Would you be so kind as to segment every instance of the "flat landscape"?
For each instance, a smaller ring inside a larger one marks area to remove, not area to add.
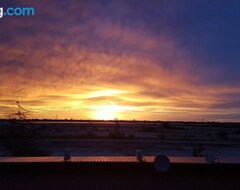
[[[65,150],[70,149],[72,155],[78,156],[125,155],[131,156],[136,154],[136,150],[142,150],[143,155],[149,156],[153,156],[160,153],[170,156],[203,156],[208,152],[214,153],[217,156],[227,156],[236,157],[240,156],[240,123],[192,122],[165,122],[157,121],[153,122],[147,121],[46,121],[42,120],[26,121],[12,121],[2,120],[0,127],[0,133],[1,137],[0,144],[0,156],[59,156],[63,155]]]

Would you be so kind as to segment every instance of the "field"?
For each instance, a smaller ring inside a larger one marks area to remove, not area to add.
[[[207,152],[211,152],[218,156],[230,156],[236,157],[240,156],[240,123],[234,123],[197,122],[165,122],[157,121],[153,122],[147,121],[69,121],[71,120],[63,121],[36,120],[28,121],[12,121],[2,120],[0,123],[0,156],[59,156],[63,155],[65,150],[70,149],[72,155],[86,156],[89,155],[135,155],[136,150],[142,150],[143,155],[153,156],[160,153],[170,156],[204,156]]]

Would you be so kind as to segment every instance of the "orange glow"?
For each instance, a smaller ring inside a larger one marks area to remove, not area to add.
[[[109,89],[103,89],[105,90],[93,91],[92,93],[88,94],[88,97],[92,98],[106,96],[113,96],[121,94],[125,94],[128,92],[123,90]]]
[[[117,110],[118,111],[115,107],[114,107],[110,105],[111,106],[107,105],[102,105],[95,109],[92,113],[92,117],[93,119],[106,120],[115,120],[113,119],[118,118]]]
[[[121,119],[122,113],[124,113],[128,111],[134,110],[134,108],[129,106],[122,106],[118,105],[110,104],[108,105],[99,105],[93,106],[92,117],[93,119],[108,120]]]
[[[40,118],[55,119],[57,115],[59,119],[113,119],[117,118],[129,120],[133,119],[146,120],[196,120],[220,118],[224,115],[239,115],[239,107],[235,106],[234,102],[239,103],[238,96],[240,92],[240,87],[217,85],[204,83],[204,75],[210,75],[206,68],[194,68],[194,64],[196,60],[185,50],[174,45],[174,41],[164,35],[150,36],[135,29],[113,25],[109,22],[92,19],[91,24],[91,30],[96,32],[99,48],[94,49],[95,42],[89,41],[89,46],[80,46],[79,42],[86,40],[89,32],[87,26],[76,27],[66,31],[66,36],[74,37],[75,43],[67,38],[59,39],[54,36],[39,34],[35,36],[31,35],[15,35],[15,43],[8,46],[0,45],[1,58],[0,75],[0,118],[5,118],[5,113],[16,110],[16,100],[20,101],[21,105],[31,111],[31,118]],[[33,51],[34,44],[46,44],[47,49],[44,45]],[[151,52],[157,52],[158,58],[151,57]],[[107,43],[109,38],[117,43]],[[14,58],[18,61],[14,64],[6,64],[13,63]],[[112,44],[110,48],[104,44]],[[52,24],[48,27],[58,27]],[[49,45],[50,40],[54,45]],[[198,73],[193,72],[193,67]]]

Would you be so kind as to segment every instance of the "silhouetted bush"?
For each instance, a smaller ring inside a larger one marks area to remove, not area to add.
[[[220,139],[226,139],[228,136],[228,132],[224,131],[220,131],[217,133],[217,137]]]
[[[35,131],[31,129],[31,123],[28,123],[21,120],[14,120],[10,121],[10,126],[8,126],[4,135],[5,135],[5,139],[4,144],[7,150],[9,156],[47,156],[50,154],[49,153],[39,147],[32,139],[36,137],[35,132]]]
[[[144,128],[140,128],[139,131],[142,132],[149,132],[150,133],[159,131],[158,130],[158,128],[154,127],[142,127]]]
[[[156,137],[161,140],[166,140],[167,138],[168,137],[164,134],[160,134]]]
[[[191,137],[193,136],[185,134],[182,138],[183,141],[191,141],[193,139]]]
[[[171,125],[172,124],[168,122],[164,122],[163,124],[162,122],[162,127],[163,129],[176,130],[183,130],[186,128],[182,127],[177,126],[179,127]]]
[[[195,157],[199,157],[204,156],[203,152],[204,154],[204,148],[201,146],[197,146],[197,147],[193,149],[193,151],[192,155]]]
[[[126,137],[124,133],[118,132],[112,132],[114,133],[109,133],[108,138],[111,139],[125,139]]]
[[[88,132],[87,134],[83,135],[82,134],[82,138],[91,139],[97,138],[97,135],[96,134],[92,132]]]
[[[127,137],[130,139],[134,139],[135,137],[135,135],[133,134],[131,134]]]

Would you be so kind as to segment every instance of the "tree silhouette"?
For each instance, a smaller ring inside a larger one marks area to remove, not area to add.
[[[49,155],[49,153],[39,147],[39,145],[35,142],[34,138],[36,137],[36,132],[31,123],[31,122],[26,120],[28,115],[30,115],[28,110],[24,108],[20,105],[19,100],[15,103],[17,104],[18,110],[8,114],[7,117],[9,120],[9,124],[6,128],[5,139],[4,144],[7,150],[7,155],[10,156],[45,156]]]
[[[24,120],[28,119],[26,118],[30,116],[30,111],[24,108],[20,105],[19,101],[16,101],[17,106],[18,108],[17,112],[15,111],[11,113],[7,113],[7,119],[16,119],[20,121],[20,120]]]

